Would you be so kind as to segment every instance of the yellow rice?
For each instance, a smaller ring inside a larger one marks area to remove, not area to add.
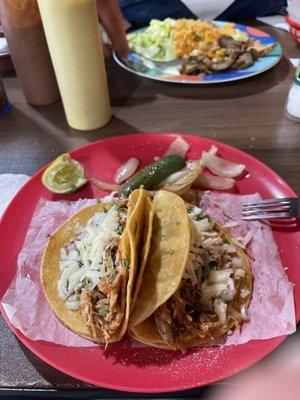
[[[172,28],[172,32],[174,43],[174,48],[176,57],[181,58],[188,55],[195,49],[199,48],[199,44],[201,43],[206,46],[209,45],[217,45],[217,42],[221,35],[232,35],[234,32],[234,24],[229,23],[222,27],[218,28],[212,24],[212,23],[200,20],[184,19],[178,19]]]

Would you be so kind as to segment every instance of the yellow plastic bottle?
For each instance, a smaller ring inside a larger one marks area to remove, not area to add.
[[[39,7],[50,52],[56,75],[68,123],[72,128],[85,131],[99,128],[107,124],[111,117],[111,111],[103,51],[99,33],[96,3],[95,0],[38,0]]]

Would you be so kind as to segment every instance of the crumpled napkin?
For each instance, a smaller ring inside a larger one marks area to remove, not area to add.
[[[6,174],[1,174],[0,177],[0,219],[3,214],[7,206],[17,192],[30,178],[29,176],[21,174],[12,174],[8,173]]]

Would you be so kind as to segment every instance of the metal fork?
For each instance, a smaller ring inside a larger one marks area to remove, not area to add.
[[[300,198],[280,198],[278,199],[274,199],[262,200],[258,202],[243,204],[242,209],[242,219],[245,220],[270,219],[287,218],[293,218],[300,217]]]
[[[114,51],[113,56],[116,62],[120,65],[125,65],[130,68],[139,73],[148,73],[155,76],[155,73],[161,74],[163,70],[172,67],[179,67],[181,62],[176,59],[171,61],[165,62],[154,61],[146,58],[136,53],[130,52],[126,59],[120,60]]]

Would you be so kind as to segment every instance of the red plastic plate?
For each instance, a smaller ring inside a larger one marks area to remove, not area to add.
[[[230,376],[253,364],[268,354],[286,338],[281,337],[270,340],[257,341],[238,346],[198,349],[190,351],[186,355],[150,348],[131,348],[126,345],[128,338],[107,348],[106,352],[101,347],[87,348],[70,348],[46,342],[31,341],[11,325],[2,309],[2,313],[16,336],[35,354],[50,365],[71,376],[97,386],[135,392],[156,392],[175,391],[202,386]],[[0,299],[3,295],[15,274],[17,257],[23,243],[29,223],[38,200],[42,197],[55,200],[63,198],[73,200],[84,197],[91,197],[103,194],[90,186],[86,186],[73,195],[65,196],[52,195],[41,184],[40,179],[43,171],[40,171],[23,187],[10,204],[0,223],[0,251],[1,255],[0,284]],[[175,134],[153,134],[119,136],[98,141],[71,152],[72,156],[84,165],[88,175],[111,181],[117,168],[132,156],[138,157],[145,164],[152,162],[155,155],[162,155],[176,136]],[[265,198],[269,197],[294,196],[295,194],[283,180],[265,165],[248,155],[232,147],[200,137],[183,135],[192,147],[187,157],[196,158],[213,144],[217,145],[222,156],[232,161],[245,164],[249,172],[248,177],[237,182],[238,191],[242,194],[258,192]],[[279,248],[281,257],[289,278],[295,285],[295,294],[297,322],[300,318],[300,282],[299,265],[300,232],[275,231],[274,236]]]

